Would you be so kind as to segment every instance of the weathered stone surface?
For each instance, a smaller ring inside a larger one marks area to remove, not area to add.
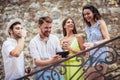
[[[42,16],[51,16],[53,20],[53,24],[52,33],[59,37],[59,38],[63,37],[62,30],[62,23],[63,19],[67,17],[67,16],[71,16],[75,21],[78,33],[85,33],[84,31],[85,25],[82,16],[82,7],[87,4],[89,3],[95,5],[99,10],[107,24],[108,29],[110,33],[111,38],[116,36],[119,35],[120,35],[120,15],[119,17],[120,11],[120,1],[118,0],[0,0],[0,51],[1,51],[2,44],[3,42],[7,37],[6,32],[6,27],[9,20],[17,17],[22,19],[25,24],[24,25],[25,28],[29,31],[29,35],[26,39],[25,50],[24,48],[25,56],[25,67],[27,66],[31,66],[32,68],[32,59],[29,52],[28,46],[30,41],[39,31],[38,27],[37,26],[37,20]],[[3,80],[4,75],[2,57],[0,52],[0,64],[2,64],[2,67],[0,67],[0,71],[1,75],[0,76],[0,80]],[[113,46],[120,52],[120,40],[113,44],[117,46]]]
[[[19,3],[19,0],[9,0],[11,4],[18,3]]]
[[[111,13],[115,14],[113,13],[119,13],[120,15],[120,8],[109,8],[110,12],[111,10]]]
[[[56,9],[51,10],[51,11],[50,15],[52,19],[59,19],[61,16],[61,14],[60,10],[59,10],[55,8]]]
[[[48,11],[42,10],[41,11],[37,11],[35,14],[35,15],[34,19],[37,20],[40,18],[38,17],[44,16],[48,16],[49,15]]]
[[[44,6],[50,9],[54,8],[55,5],[50,2],[47,2],[47,1],[43,3],[43,7]]]
[[[35,2],[31,3],[32,4],[28,7],[30,8],[28,9],[37,10],[41,7],[40,6],[39,2]]]

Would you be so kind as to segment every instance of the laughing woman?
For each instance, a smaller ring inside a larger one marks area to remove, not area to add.
[[[110,39],[110,37],[108,31],[107,26],[104,20],[102,19],[100,14],[98,10],[92,5],[87,5],[83,7],[83,13],[82,11],[83,18],[87,26],[86,27],[87,41],[88,42],[83,45],[87,48],[87,49],[93,47],[102,43]],[[93,62],[98,63],[102,61],[104,62],[106,57],[107,57],[108,53],[106,52],[105,54],[105,51],[107,51],[107,47],[101,47],[95,54],[93,53],[97,50],[95,49],[91,50],[90,52],[89,61],[89,65],[90,67],[87,73],[88,74],[89,74],[94,71],[96,71],[94,67],[95,65],[94,66]],[[98,71],[103,74],[104,73],[106,72],[107,68],[107,66],[103,63],[104,64],[100,64],[104,67],[103,68],[101,71]],[[88,80],[92,80],[97,76],[99,76],[97,73],[95,74],[90,74],[92,75],[88,77]],[[101,77],[98,79],[94,79],[97,80],[105,80],[103,79],[105,78]],[[96,66],[99,67],[100,65]],[[104,54],[101,53],[104,52]]]
[[[71,56],[75,54],[81,52],[79,51],[84,50],[84,45],[83,47],[84,41],[84,40],[83,36],[78,36],[77,34],[76,27],[74,21],[71,17],[69,17],[65,19],[62,24],[63,29],[63,33],[64,37],[65,38],[61,39],[61,43],[63,50],[68,50],[70,52],[69,56]],[[70,80],[70,79],[74,80],[78,80],[79,76],[83,73],[83,69],[80,69],[79,72],[78,69],[80,66],[76,67],[72,66],[66,66],[67,70],[64,76],[65,80]],[[76,58],[71,58],[73,59],[68,60],[62,64],[67,65],[79,65],[83,62],[80,60],[81,61],[76,61]],[[74,74],[77,70],[78,72],[77,72],[73,78],[71,78]],[[84,80],[82,76],[79,80]]]

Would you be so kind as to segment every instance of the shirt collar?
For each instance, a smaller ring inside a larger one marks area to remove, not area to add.
[[[40,36],[39,34],[36,36],[39,36],[39,38],[42,42],[43,41]],[[52,34],[50,34],[47,41],[50,39],[51,35]]]

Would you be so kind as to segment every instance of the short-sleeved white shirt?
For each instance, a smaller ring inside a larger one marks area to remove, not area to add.
[[[24,76],[24,56],[23,52],[21,53],[19,57],[14,57],[10,55],[10,53],[17,45],[17,41],[15,39],[11,38],[7,38],[7,40],[3,43],[2,48],[2,55],[4,63],[5,78],[5,80],[11,80]]]
[[[30,47],[30,52],[33,59],[33,60],[36,59],[46,60],[52,58],[55,54],[56,56],[56,52],[62,51],[60,44],[60,43],[59,39],[55,36],[51,34],[50,35],[48,41],[44,42],[46,41],[42,41],[39,34],[37,34],[30,42],[29,49]],[[34,65],[35,67],[35,64]]]

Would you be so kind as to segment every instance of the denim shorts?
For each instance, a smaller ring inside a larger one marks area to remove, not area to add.
[[[94,66],[98,63],[103,62],[105,62],[105,59],[98,58],[96,57],[90,56],[89,59],[88,63],[89,67]]]

